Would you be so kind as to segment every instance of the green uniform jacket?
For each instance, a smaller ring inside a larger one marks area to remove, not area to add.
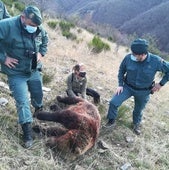
[[[11,17],[10,16],[4,4],[0,1],[0,20],[7,18]]]
[[[158,71],[163,73],[163,76],[160,82],[160,84],[164,85],[168,80],[169,82],[169,62],[165,61],[160,57],[156,55],[149,53],[147,54],[147,58],[142,62],[133,61],[131,58],[131,54],[127,55],[123,60],[119,68],[119,72],[118,77],[119,86],[123,86],[125,82],[135,87],[140,88],[147,88],[151,87],[152,83],[154,80],[155,76]]]
[[[87,80],[86,75],[84,78],[80,79],[78,79],[76,78],[74,73],[73,73],[69,75],[67,79],[67,91],[69,95],[69,96],[74,97],[77,95],[74,93],[78,93],[81,94],[82,98],[84,98],[85,100],[86,96]]]
[[[26,55],[26,51],[35,52],[35,53],[40,52],[43,56],[46,54],[47,50],[48,37],[46,32],[40,25],[38,28],[36,32],[32,34],[28,33],[23,27],[21,23],[20,16],[15,16],[17,17],[14,17],[3,20],[0,21],[0,55],[1,71],[6,74],[11,76],[12,75],[30,75],[30,74],[32,70],[32,57],[28,57],[28,55]],[[18,63],[15,68],[10,68],[5,65],[4,66],[5,59],[6,61],[6,56],[17,59]]]

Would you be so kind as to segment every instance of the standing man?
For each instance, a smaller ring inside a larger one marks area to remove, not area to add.
[[[165,61],[161,58],[160,57],[155,55],[148,52],[148,43],[146,40],[142,39],[136,39],[136,40],[132,42],[131,47],[132,54],[128,54],[123,60],[120,66],[118,76],[118,83],[119,85],[117,89],[116,93],[111,100],[110,103],[107,116],[108,120],[106,127],[111,127],[114,123],[116,119],[117,115],[118,107],[126,100],[132,96],[134,97],[134,104],[135,102],[133,113],[133,129],[134,131],[138,136],[141,132],[140,125],[142,118],[142,111],[147,103],[148,102],[150,93],[152,93],[156,91],[159,91],[164,84],[169,80],[169,63]],[[153,83],[155,75],[157,71],[163,72],[163,76],[160,82],[155,84]]]
[[[0,20],[7,18],[11,17],[10,16],[3,2],[1,0],[0,3]]]
[[[17,111],[19,119],[19,123],[22,127],[25,147],[27,148],[31,147],[33,142],[32,137],[32,131],[31,124],[33,120],[29,102],[28,91],[30,92],[31,102],[35,109],[36,110],[40,109],[43,105],[42,101],[43,95],[42,86],[41,65],[42,65],[40,59],[46,54],[47,50],[48,37],[46,32],[41,25],[42,21],[41,13],[37,7],[33,6],[26,7],[21,15],[0,21],[0,57],[1,69],[3,73],[7,75],[8,79],[9,86],[13,96],[16,102]]]

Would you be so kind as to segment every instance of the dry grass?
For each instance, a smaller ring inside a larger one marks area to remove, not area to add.
[[[29,150],[22,148],[21,129],[16,123],[17,119],[16,111],[13,100],[9,94],[1,90],[0,95],[9,99],[10,103],[5,107],[0,107],[0,145],[1,149],[0,156],[0,170],[30,170],[36,170],[40,169],[49,170],[75,169],[78,170],[82,169],[91,170],[107,170],[120,169],[121,166],[128,162],[133,166],[129,169],[136,170],[164,170],[169,169],[169,111],[168,107],[169,97],[169,85],[165,85],[161,90],[161,91],[152,95],[149,103],[144,111],[143,126],[143,134],[139,136],[134,135],[131,128],[131,116],[133,104],[132,99],[124,103],[123,107],[127,109],[126,113],[122,114],[113,130],[107,130],[101,129],[100,135],[98,140],[103,140],[110,147],[102,153],[97,145],[85,154],[74,161],[66,161],[59,153],[55,153],[44,146],[44,137],[36,137],[35,139],[34,146]],[[78,40],[76,41],[67,40],[64,36],[61,36],[60,29],[52,30],[45,25],[47,31],[48,31],[50,39],[48,53],[43,60],[45,73],[53,76],[52,82],[46,85],[44,85],[52,89],[50,92],[44,94],[44,101],[45,109],[49,109],[49,104],[53,103],[56,95],[64,94],[65,88],[65,81],[67,76],[72,70],[73,65],[79,62],[85,64],[88,71],[89,86],[96,89],[101,95],[101,103],[98,107],[100,111],[102,119],[102,125],[105,123],[106,119],[105,119],[108,106],[108,102],[113,94],[117,86],[117,75],[119,64],[122,59],[129,49],[125,47],[120,46],[118,52],[116,49],[116,44],[105,41],[111,46],[111,51],[101,53],[96,55],[92,54],[88,48],[87,43],[95,36],[83,30],[79,34],[76,29],[72,30],[77,34]],[[129,143],[124,139],[127,137],[131,137],[134,142]]]

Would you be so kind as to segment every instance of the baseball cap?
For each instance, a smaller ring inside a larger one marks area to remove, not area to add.
[[[25,8],[24,11],[25,14],[27,18],[31,19],[31,21],[35,24],[40,25],[42,22],[42,18],[40,10],[35,6],[29,6]]]

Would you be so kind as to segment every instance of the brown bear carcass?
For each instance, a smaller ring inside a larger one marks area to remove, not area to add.
[[[67,104],[74,104],[65,109],[61,110],[58,110],[52,113],[42,111],[35,113],[35,117],[40,120],[44,120],[56,122],[61,124],[64,126],[52,127],[44,128],[40,126],[37,126],[33,128],[36,131],[40,131],[48,136],[49,136],[46,145],[52,148],[55,148],[59,150],[68,153],[66,152],[72,153],[75,155],[80,155],[84,154],[84,153],[95,145],[97,138],[99,134],[100,124],[101,120],[100,115],[96,106],[86,100],[83,99],[78,97],[73,98],[71,97],[64,97],[58,96],[57,99],[60,102]]]

